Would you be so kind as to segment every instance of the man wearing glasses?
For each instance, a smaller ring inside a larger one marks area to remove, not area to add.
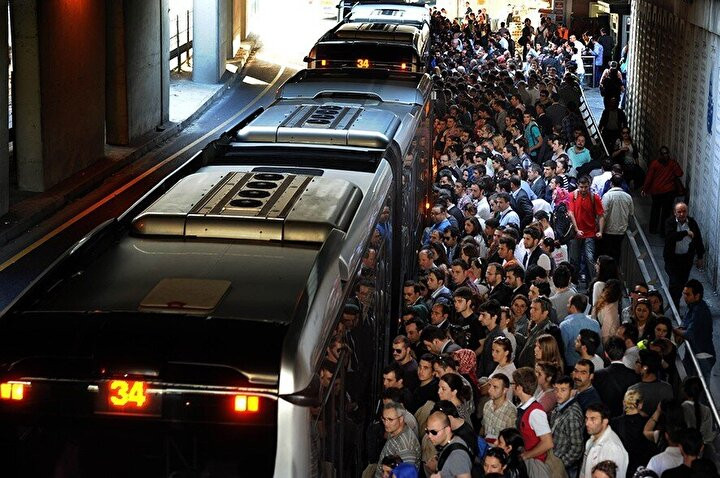
[[[411,391],[414,392],[417,388],[419,384],[417,373],[418,366],[417,362],[413,357],[411,351],[411,345],[407,337],[403,335],[399,335],[393,340],[392,347],[392,353],[393,359],[403,370],[404,385]]]
[[[430,478],[444,478],[448,477],[467,478],[471,478],[471,469],[472,465],[469,451],[461,438],[453,435],[450,422],[448,417],[445,413],[438,411],[429,416],[425,432],[432,444],[440,450],[436,464],[433,459],[427,466],[438,471],[430,475]]]
[[[383,424],[387,440],[379,456],[381,462],[384,457],[392,455],[397,455],[406,463],[413,463],[416,467],[420,464],[421,449],[417,437],[405,423],[403,415],[404,408],[401,404],[394,402],[384,404],[381,419]],[[382,467],[378,465],[374,476],[377,478],[382,478]]]

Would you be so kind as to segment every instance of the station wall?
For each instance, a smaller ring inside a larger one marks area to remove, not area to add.
[[[628,65],[628,93],[626,109],[630,118],[633,137],[643,158],[648,162],[656,156],[660,147],[666,145],[682,166],[685,173],[683,179],[688,191],[689,212],[699,223],[708,252],[706,258],[706,271],[716,290],[720,281],[720,102],[720,2],[695,2],[691,4],[680,0],[634,0],[632,4],[631,35]]]

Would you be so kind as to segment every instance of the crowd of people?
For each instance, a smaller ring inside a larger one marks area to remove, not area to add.
[[[382,370],[383,392],[377,418],[365,435],[368,467],[363,476],[489,477],[534,478],[718,477],[712,443],[716,435],[698,376],[681,377],[678,345],[685,339],[708,356],[702,370],[707,374],[714,363],[711,319],[701,282],[687,279],[691,264],[704,256],[702,238],[684,203],[672,204],[674,183],[683,172],[665,149],[648,167],[640,162],[620,105],[623,76],[592,35],[567,36],[547,19],[536,31],[528,20],[517,47],[504,23],[493,33],[485,12],[468,12],[463,22],[450,20],[440,11],[432,10],[432,75],[438,92],[432,149],[436,197],[418,255],[418,275],[404,283],[402,316],[392,343],[392,362]],[[653,195],[653,227],[664,235],[674,301],[682,296],[690,308],[681,328],[672,326],[661,294],[642,282],[634,284],[624,302],[626,286],[619,270],[623,240],[633,208],[632,190]],[[611,151],[592,147],[578,111],[581,51],[595,51],[606,68],[598,78],[607,102],[600,129]]]

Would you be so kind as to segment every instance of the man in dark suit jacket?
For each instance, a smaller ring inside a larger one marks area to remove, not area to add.
[[[533,208],[532,203],[528,195],[521,187],[521,178],[515,174],[510,181],[511,208],[519,215],[521,223],[520,226],[521,231],[533,220]]]
[[[488,299],[494,299],[504,306],[509,306],[512,298],[512,288],[505,284],[505,270],[499,263],[490,263],[486,270],[486,280],[489,288]]]
[[[625,353],[626,347],[623,338],[612,336],[605,342],[605,354],[611,362],[610,365],[603,369],[595,371],[592,383],[602,400],[609,408],[612,418],[620,416],[624,413],[624,407],[623,403],[624,395],[628,388],[636,383],[640,380],[639,376],[632,370],[624,365],[622,360]]]
[[[663,254],[665,265],[665,270],[669,278],[669,291],[674,303],[678,305],[683,288],[688,279],[694,262],[699,268],[703,267],[705,248],[700,230],[696,221],[688,215],[688,205],[680,201],[674,206],[674,216],[668,219],[665,224],[665,242]]]
[[[545,181],[542,176],[543,174],[543,167],[538,164],[533,163],[530,167],[528,171],[528,182],[532,191],[539,198],[544,198],[545,196],[547,186]]]

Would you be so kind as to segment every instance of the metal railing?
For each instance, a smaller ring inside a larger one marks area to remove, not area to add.
[[[627,241],[624,242],[621,258],[620,265],[626,284],[632,284],[641,281],[653,286],[663,295],[664,303],[668,304],[675,328],[681,326],[681,319],[678,311],[670,295],[668,287],[662,272],[653,254],[646,236],[637,218],[632,216],[626,232]],[[686,339],[683,343],[686,348],[685,352],[689,357],[697,375],[700,380],[717,427],[720,428],[720,415],[706,380],[703,375],[691,344]]]
[[[580,93],[579,98],[579,108],[582,119],[586,127],[592,143],[595,145],[600,145],[606,157],[610,156],[609,151],[600,132],[596,121],[587,101],[583,88],[580,85],[579,89]]]
[[[175,69],[180,72],[184,63],[190,64],[192,45],[192,32],[193,10],[186,10],[184,14],[176,13],[173,19],[171,12],[170,25],[170,47],[175,46],[170,51],[169,58],[171,62],[174,58],[178,61]],[[182,56],[185,52],[185,60],[183,61]]]

